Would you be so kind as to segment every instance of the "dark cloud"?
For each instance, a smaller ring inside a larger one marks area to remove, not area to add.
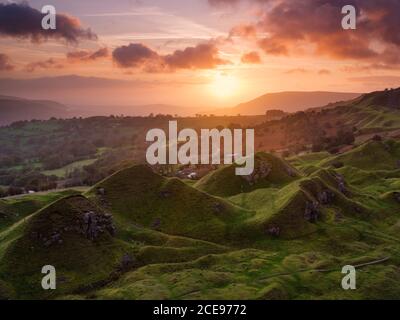
[[[139,68],[149,72],[168,72],[180,69],[211,69],[221,65],[227,64],[230,62],[220,58],[217,46],[214,42],[209,42],[200,44],[194,47],[188,47],[183,50],[178,50],[168,55],[162,55],[142,44],[137,43],[116,48],[113,52],[113,59],[118,66],[124,68]]]
[[[89,61],[94,61],[98,59],[104,58],[109,56],[109,52],[108,48],[102,48],[96,51],[89,51],[83,50],[71,52],[68,52],[66,55],[68,60],[72,62]]]
[[[25,70],[28,72],[34,72],[38,69],[61,69],[64,67],[61,63],[56,60],[52,58],[50,58],[48,59],[43,61],[39,61],[30,63],[25,66]]]
[[[231,29],[231,36],[240,36],[247,39],[253,39],[266,54],[277,55],[285,55],[298,54],[300,48],[305,44],[314,49],[314,54],[328,56],[335,59],[361,60],[370,63],[390,65],[400,65],[400,0],[354,0],[350,1],[346,0],[242,0],[243,3],[251,3],[259,5],[259,9],[254,22],[246,25],[239,25]],[[356,7],[358,19],[357,30],[343,30],[341,23],[343,16],[341,12],[343,7],[350,4]],[[237,3],[239,1],[217,0],[208,0],[211,5],[224,5]]]
[[[39,42],[51,39],[63,40],[69,43],[76,43],[82,39],[87,39],[94,40],[98,38],[91,30],[82,28],[80,21],[76,18],[63,14],[57,14],[56,19],[56,30],[44,30],[41,23],[44,16],[40,11],[31,7],[26,3],[0,3],[0,36],[4,36],[16,38],[29,39],[33,42]]]
[[[254,51],[247,53],[243,55],[242,55],[241,59],[242,63],[249,64],[259,64],[262,62],[261,59],[260,55],[255,51]]]
[[[142,66],[153,62],[159,59],[159,55],[156,52],[142,44],[138,43],[133,43],[126,46],[122,46],[117,48],[113,51],[113,59],[119,67],[126,68],[134,68]]]
[[[5,54],[0,53],[0,71],[11,71],[15,69],[14,65],[11,64],[11,61],[9,57]]]

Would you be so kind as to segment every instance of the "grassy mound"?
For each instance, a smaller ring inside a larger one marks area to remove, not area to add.
[[[299,174],[297,170],[292,167],[283,160],[271,154],[259,153],[255,157],[255,171],[251,177],[239,176],[235,174],[236,165],[227,166],[209,174],[195,184],[195,187],[210,194],[218,196],[227,197],[245,192],[249,192],[260,188],[281,187],[299,178]]]
[[[241,227],[240,222],[252,213],[237,207],[221,199],[213,197],[189,186],[178,179],[167,179],[155,173],[148,166],[135,166],[120,171],[95,186],[88,194],[100,204],[110,209],[119,223],[133,223],[142,227],[163,232],[169,234],[199,239],[208,241],[221,242],[234,236],[235,230]]]
[[[349,152],[321,162],[320,165],[324,167],[332,166],[335,163],[341,163],[345,165],[369,171],[378,170],[394,170],[399,169],[400,163],[400,143],[393,140],[389,140],[387,141],[372,141],[364,144],[356,148]]]
[[[55,192],[51,192],[44,194],[39,194],[27,195],[16,197],[4,199],[0,199],[0,231],[33,213],[42,208],[46,205],[67,196],[76,195],[80,192],[73,190],[64,190],[66,191]]]
[[[68,292],[103,281],[108,278],[121,262],[121,258],[124,253],[124,246],[113,238],[113,228],[111,218],[100,208],[82,196],[72,196],[60,200],[40,210],[27,221],[25,227],[20,229],[20,237],[8,247],[0,263],[0,276],[11,285],[19,297],[47,297],[55,293],[41,289],[41,280],[44,275],[41,274],[42,266],[51,265],[55,267],[57,272],[57,294]]]

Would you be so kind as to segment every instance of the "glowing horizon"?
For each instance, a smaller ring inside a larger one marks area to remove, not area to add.
[[[395,58],[400,51],[397,40],[386,35],[377,34],[373,28],[381,28],[379,17],[372,2],[355,1],[363,16],[357,30],[346,31],[341,28],[340,21],[341,14],[336,1],[330,1],[329,7],[313,7],[313,0],[307,0],[299,9],[290,2],[238,0],[233,4],[223,0],[196,0],[189,3],[181,0],[163,1],[159,0],[135,1],[119,1],[111,5],[103,1],[88,0],[83,3],[72,3],[57,0],[49,2],[57,8],[57,14],[64,16],[70,29],[50,37],[39,31],[27,30],[19,35],[0,25],[0,78],[28,79],[42,77],[54,77],[73,74],[78,76],[108,78],[135,81],[131,95],[120,94],[109,88],[110,101],[116,98],[116,103],[149,104],[158,103],[202,107],[229,107],[269,92],[296,91],[366,92],[397,86],[400,79],[398,73],[400,62]],[[10,5],[21,10],[21,4],[12,4],[2,1],[0,11],[15,14],[16,30],[24,30],[24,22],[18,20],[18,10],[10,11]],[[295,10],[306,16],[288,20],[279,6],[288,11]],[[31,0],[28,8],[38,11],[49,1]],[[393,14],[393,4],[389,2],[381,4],[380,10],[387,15]],[[364,39],[368,31],[371,39]],[[74,36],[65,39],[66,34]]]

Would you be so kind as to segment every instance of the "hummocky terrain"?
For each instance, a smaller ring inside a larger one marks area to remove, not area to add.
[[[383,134],[372,139],[354,141],[349,150],[333,154],[326,152],[304,152],[284,158],[272,153],[257,152],[254,173],[246,177],[235,176],[235,166],[220,166],[196,182],[162,176],[146,165],[125,166],[85,191],[73,190],[0,199],[0,297],[6,299],[305,299],[399,299],[400,289],[400,140]],[[358,130],[369,129],[368,132],[395,132],[400,103],[397,91],[387,91],[364,96],[328,111],[341,118],[345,113],[350,126],[357,122]],[[57,270],[57,290],[44,291],[41,286],[41,267],[52,264]],[[346,264],[357,267],[357,290],[343,290],[341,270]]]
[[[34,212],[20,211],[25,199],[5,199],[0,202],[0,293],[2,298],[121,299],[271,299],[388,299],[397,298],[400,291],[400,258],[398,233],[400,226],[400,171],[398,161],[400,157],[400,143],[392,140],[368,142],[349,152],[338,156],[311,154],[295,157],[285,161],[270,154],[258,153],[255,173],[248,178],[236,177],[231,167],[225,167],[211,173],[198,182],[193,187],[175,178],[166,178],[141,165],[121,170],[98,184],[82,195],[77,192],[66,195],[56,195],[48,199],[49,204]],[[344,291],[341,286],[341,268],[348,264],[359,266],[357,291]],[[42,265],[54,265],[57,270],[58,285],[56,291],[45,291],[40,287]],[[342,167],[332,166],[340,161]]]

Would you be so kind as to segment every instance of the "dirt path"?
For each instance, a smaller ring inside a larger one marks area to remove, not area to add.
[[[291,272],[281,273],[274,274],[267,277],[262,278],[259,280],[264,280],[276,277],[291,275],[299,273],[312,272],[317,272],[324,273],[337,271],[341,271],[341,268],[337,267],[339,268],[323,269],[314,269],[306,268]],[[361,268],[367,266],[374,265],[386,262],[390,259],[390,257],[386,257],[381,259],[372,261],[365,263],[354,265],[355,268]]]

